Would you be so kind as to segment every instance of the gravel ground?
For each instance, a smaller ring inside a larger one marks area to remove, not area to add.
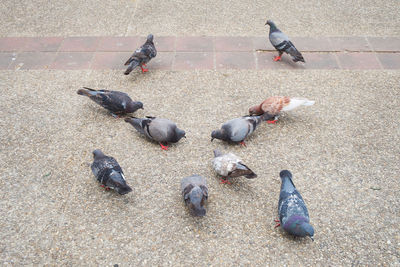
[[[117,1],[81,0],[35,0],[27,1],[8,0],[0,2],[1,23],[0,36],[84,36],[89,35],[102,36],[147,35],[150,31],[155,35],[174,35],[249,36],[262,36],[266,34],[265,19],[273,19],[282,30],[291,36],[389,36],[396,37],[400,36],[400,1],[396,0],[379,1],[365,0],[306,0],[300,1],[294,0],[286,1],[264,0],[228,1],[189,0],[160,1],[156,0],[121,0]]]
[[[135,71],[131,76],[123,76],[121,71],[0,71],[0,85],[2,96],[0,103],[1,126],[0,181],[2,191],[0,214],[0,264],[30,264],[124,266],[151,265],[160,266],[207,265],[220,266],[244,265],[259,266],[283,265],[298,266],[399,265],[399,163],[400,73],[396,71],[198,71],[189,72],[152,71],[149,63],[150,72],[144,75]],[[166,151],[137,134],[133,128],[121,119],[115,119],[89,99],[75,93],[82,85],[124,91],[144,103],[145,110],[137,112],[136,116],[153,115],[172,119],[187,132],[187,137]],[[316,101],[315,106],[300,108],[284,115],[277,125],[262,124],[247,142],[247,148],[225,144],[217,140],[210,142],[210,133],[228,119],[246,114],[247,108],[272,95],[304,96]],[[294,182],[305,199],[315,231],[315,243],[308,239],[295,239],[274,228],[280,185],[279,172],[282,168],[292,170]],[[97,147],[117,159],[134,191],[124,197],[100,188],[91,171],[92,152]],[[220,184],[211,166],[213,148],[236,153],[259,175],[251,181],[240,177],[230,186]],[[206,217],[198,219],[190,216],[182,201],[179,187],[181,178],[192,174],[199,174],[207,177],[210,194]]]

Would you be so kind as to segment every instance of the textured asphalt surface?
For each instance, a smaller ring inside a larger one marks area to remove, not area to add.
[[[34,70],[0,71],[0,187],[0,264],[24,265],[155,266],[377,266],[398,266],[400,255],[399,216],[400,212],[399,187],[400,155],[400,73],[396,71],[297,70],[293,71],[154,71],[149,63],[150,72],[143,75],[137,71],[126,77],[120,71],[78,71]],[[400,36],[399,1],[386,1],[378,4],[372,1],[288,1],[296,8],[289,8],[272,1],[215,2],[195,1],[121,1],[117,3],[100,1],[4,1],[0,2],[0,36],[146,35],[150,32],[156,35],[220,35],[265,36],[264,24],[267,17],[272,18],[288,34],[294,36]],[[137,116],[152,115],[171,119],[187,132],[187,137],[166,151],[142,137],[122,119],[115,119],[99,106],[75,92],[82,86],[125,91],[134,99],[142,101],[145,109],[133,114]],[[300,108],[284,115],[277,125],[262,124],[247,142],[247,148],[210,140],[210,133],[228,119],[246,114],[249,107],[272,95],[302,96],[317,101],[314,106]],[[294,174],[294,182],[307,204],[315,231],[315,243],[308,239],[295,239],[274,228],[280,187],[279,171],[287,168]],[[100,188],[91,171],[92,151],[98,147],[118,160],[133,191],[124,197]],[[235,179],[232,185],[221,185],[211,166],[213,148],[236,153],[258,176],[255,180]],[[193,174],[199,174],[208,178],[209,199],[206,218],[192,218],[181,200],[180,179]]]
[[[223,71],[179,72],[151,71],[145,75],[135,72],[130,76],[123,76],[121,71],[1,71],[3,93],[1,103],[1,189],[1,262],[18,264],[114,265],[253,265],[356,265],[396,265],[399,258],[399,147],[400,89],[398,72],[382,71],[353,72],[347,71]],[[187,137],[166,152],[137,134],[133,128],[121,119],[115,119],[89,99],[75,93],[81,85],[122,90],[144,103],[144,109],[135,116],[153,115],[172,119],[187,132]],[[285,115],[277,125],[263,124],[247,142],[247,148],[225,144],[217,140],[210,142],[210,132],[228,119],[245,114],[248,107],[269,95],[305,96],[316,101],[314,106],[301,108]],[[316,234],[314,243],[309,239],[293,239],[278,229],[274,229],[280,185],[279,172],[287,168],[294,173],[294,181],[307,203]],[[123,197],[100,188],[89,167],[95,147],[118,159],[134,192]],[[221,184],[210,166],[214,148],[237,153],[259,176],[254,180],[238,179],[230,186]],[[199,173],[207,178],[210,197],[205,218],[198,219],[190,216],[182,201],[179,188],[181,177]]]
[[[274,20],[281,29],[291,36],[400,36],[400,2],[396,0],[377,1],[367,0],[308,0],[300,1],[294,0],[286,1],[264,0],[228,1],[191,0],[160,1],[156,0],[122,0],[116,1],[82,0],[55,0],[51,1],[43,0],[20,1],[14,0],[9,0],[0,2],[0,22],[2,26],[0,30],[0,36],[112,36],[139,35],[146,36],[150,31],[156,36],[162,35],[195,36],[201,35],[216,36],[260,36],[265,34],[265,23],[268,18]]]

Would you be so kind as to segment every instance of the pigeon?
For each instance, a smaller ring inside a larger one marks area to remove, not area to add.
[[[214,151],[213,167],[218,174],[222,176],[221,183],[225,183],[230,184],[227,178],[232,178],[237,177],[244,176],[249,179],[255,178],[258,176],[254,172],[243,163],[239,157],[232,153],[224,154],[216,148]]]
[[[126,75],[130,74],[130,72],[138,66],[140,66],[142,73],[147,72],[148,72],[148,69],[142,68],[147,66],[146,65],[152,58],[156,57],[157,53],[157,51],[153,42],[153,35],[149,34],[145,43],[133,53],[133,55],[126,61],[124,65],[129,65],[127,69],[124,73]]]
[[[109,189],[114,189],[118,193],[122,195],[126,194],[132,191],[131,187],[127,185],[125,177],[121,168],[117,161],[112,157],[106,156],[101,150],[97,149],[93,151],[94,160],[91,166],[91,170],[97,179],[101,184],[101,187],[105,187],[107,191]]]
[[[99,90],[95,90],[87,87],[83,87],[77,91],[77,94],[82,95],[88,96],[92,100],[103,107],[110,111],[113,117],[118,117],[118,115],[122,115],[128,113],[133,113],[139,109],[143,109],[143,103],[139,101],[132,101],[128,94],[119,91]]]
[[[268,19],[265,25],[269,24],[270,28],[269,37],[271,43],[279,53],[279,56],[274,57],[274,61],[278,61],[280,60],[283,53],[284,52],[285,52],[290,55],[292,59],[294,62],[301,61],[305,63],[305,61],[301,53],[297,50],[293,44],[289,39],[287,35],[282,32],[278,29],[273,21],[269,20]]]
[[[313,105],[316,101],[312,101],[305,98],[290,98],[286,96],[272,96],[263,101],[260,105],[257,105],[249,108],[249,115],[261,115],[267,113],[271,117],[267,119],[267,123],[275,123],[279,117],[279,113],[282,111],[287,111],[292,110],[300,106],[309,106]]]
[[[313,227],[309,224],[309,214],[303,199],[293,183],[292,179],[292,175],[290,171],[286,170],[282,170],[280,173],[281,181],[282,181],[279,200],[278,207],[279,220],[275,220],[278,224],[274,227],[282,226],[285,231],[292,235],[302,237],[309,236],[313,241],[314,231]]]
[[[185,203],[189,208],[191,212],[194,216],[203,216],[206,214],[206,210],[204,206],[208,198],[208,189],[206,184],[206,180],[204,177],[197,175],[191,175],[193,176],[186,177],[181,180],[181,187],[182,193]]]
[[[233,119],[226,122],[221,126],[221,129],[212,131],[211,136],[211,140],[212,142],[215,138],[218,139],[229,142],[233,142],[241,144],[242,146],[246,146],[244,139],[248,136],[253,133],[256,128],[260,123],[260,122],[265,120],[264,115],[260,116],[245,116],[238,118]]]
[[[143,134],[149,138],[155,141],[159,142],[162,150],[168,150],[167,143],[175,143],[179,141],[182,137],[186,138],[184,130],[179,129],[173,121],[167,119],[159,118],[148,116],[145,118],[135,118],[137,117],[126,118],[125,121],[129,123],[139,132]]]

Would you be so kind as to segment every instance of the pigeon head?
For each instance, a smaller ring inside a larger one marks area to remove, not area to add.
[[[291,179],[292,179],[292,175],[290,171],[286,170],[282,170],[280,173],[281,180],[282,179],[283,179],[287,177]]]
[[[263,113],[261,109],[261,105],[255,105],[257,106],[250,107],[249,110],[249,115],[259,115]]]
[[[226,135],[222,130],[214,130],[211,134],[211,141],[215,140],[213,139],[218,139],[227,141],[228,139]]]
[[[105,154],[99,149],[97,149],[92,152],[95,159],[101,157],[105,156]]]
[[[193,215],[198,216],[205,216],[206,212],[205,208],[204,207],[204,194],[201,188],[200,187],[196,187],[192,189],[188,196],[189,203],[188,204],[189,208],[193,214]]]
[[[132,191],[131,187],[127,185],[122,173],[114,171],[112,171],[109,178],[106,183],[106,186],[113,189],[118,193],[122,195],[126,194]]]
[[[290,217],[283,227],[288,233],[293,235],[296,236],[302,237],[309,236],[313,241],[314,231],[313,227],[309,224],[308,219],[305,218],[301,216],[295,215],[291,217]]]
[[[185,131],[178,128],[176,128],[175,131],[175,135],[170,142],[176,143],[177,142],[182,138],[184,138],[182,137],[186,138],[185,133],[186,135]]]
[[[272,20],[267,20],[265,24],[265,25],[269,25],[274,24]]]
[[[139,101],[135,102],[132,101],[128,103],[126,108],[126,112],[128,113],[132,113],[139,109],[143,109],[143,103]]]
[[[273,32],[278,30],[277,26],[275,24],[272,20],[267,20],[267,23],[266,21],[265,25],[269,25],[270,27],[270,32]]]
[[[147,42],[153,42],[153,36],[154,38],[153,34],[149,34],[147,37]]]

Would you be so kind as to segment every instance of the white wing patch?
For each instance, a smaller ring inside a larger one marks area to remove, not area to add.
[[[289,104],[287,106],[283,107],[282,111],[289,111],[294,109],[298,107],[303,105],[306,106],[310,106],[314,104],[315,102],[316,101],[311,101],[305,98],[291,98]]]

